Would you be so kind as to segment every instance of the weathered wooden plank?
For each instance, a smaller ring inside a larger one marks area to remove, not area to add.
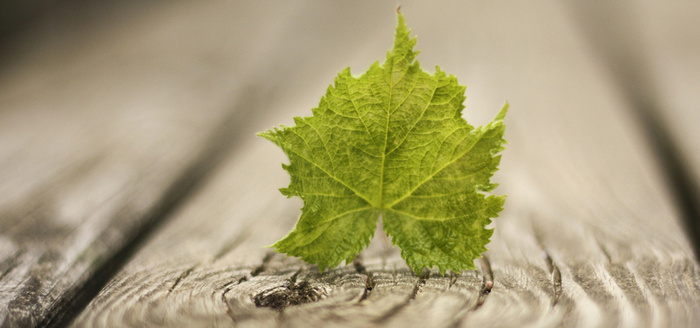
[[[698,108],[694,99],[700,87],[700,59],[697,55],[700,51],[700,5],[695,1],[676,1],[672,3],[619,1],[613,4],[574,3],[573,9],[581,16],[573,16],[582,20],[588,18],[589,24],[581,24],[585,32],[590,35],[602,54],[623,72],[616,72],[626,84],[623,88],[633,88],[631,92],[644,93],[643,97],[660,113],[656,114],[667,126],[668,131],[677,142],[684,158],[690,161],[695,173],[700,172],[700,156],[696,150],[700,148],[700,142],[694,125],[700,121]],[[610,29],[605,27],[615,23],[618,28]],[[590,24],[595,21],[600,24]]]
[[[683,219],[686,232],[694,246],[696,257],[700,254],[700,156],[697,151],[700,147],[700,138],[694,126],[700,121],[698,107],[693,100],[700,87],[700,79],[697,74],[700,70],[700,24],[700,6],[694,1],[678,1],[674,3],[619,1],[612,4],[575,2],[571,4],[572,15],[578,23],[588,40],[599,55],[611,78],[617,81],[617,87],[633,111],[656,154],[657,161],[663,166],[667,183],[672,186],[672,194]]]
[[[239,30],[240,24],[249,24],[244,16],[217,29],[198,29],[203,19],[215,24],[230,19],[205,6],[194,12],[189,7],[133,5],[126,6],[91,5],[88,9],[55,17],[29,32],[23,41],[10,47],[18,52],[6,57],[0,78],[0,267],[0,325],[4,327],[28,327],[60,321],[96,273],[113,263],[115,255],[147,227],[157,222],[203,175],[229,149],[251,112],[246,110],[262,95],[251,93],[249,86],[259,83],[257,67],[277,49],[274,43],[260,42],[260,33]],[[251,57],[236,50],[240,48],[260,53]],[[81,14],[90,18],[86,24],[80,23]],[[273,72],[281,63],[267,65]],[[239,4],[237,8],[245,9],[247,4]]]
[[[700,134],[696,126],[700,123],[700,106],[697,100],[697,94],[700,89],[700,24],[700,4],[694,1],[686,1],[663,6],[644,3],[643,9],[644,23],[642,25],[647,33],[647,39],[650,44],[654,44],[654,62],[651,66],[658,80],[658,86],[663,108],[660,116],[665,120],[669,131],[677,141],[683,156],[689,162],[696,186],[700,185]]]
[[[647,3],[640,4],[640,14],[646,42],[653,45],[648,66],[655,80],[653,87],[657,89],[658,114],[652,119],[657,119],[664,126],[664,131],[674,146],[664,148],[677,152],[676,161],[668,164],[672,172],[669,179],[678,186],[677,201],[683,209],[686,223],[686,229],[694,242],[696,257],[700,257],[700,151],[700,134],[696,127],[700,122],[700,107],[697,103],[697,94],[700,89],[700,28],[700,4],[692,1],[684,1],[663,6],[659,4]]]
[[[548,2],[429,5],[409,2],[403,6],[408,21],[418,35],[423,67],[437,63],[469,84],[466,116],[476,123],[485,122],[506,96],[513,106],[507,121],[510,144],[497,177],[502,183],[497,192],[509,194],[505,212],[495,221],[496,233],[479,270],[442,277],[430,271],[419,277],[411,274],[380,232],[357,264],[321,274],[313,267],[262,248],[285,234],[295,224],[300,200],[285,200],[274,190],[288,181],[278,163],[284,161],[282,153],[261,139],[247,138],[211,181],[148,241],[77,319],[74,326],[235,326],[239,327],[314,326],[433,326],[438,327],[579,326],[586,327],[691,326],[699,320],[700,272],[651,152],[620,94],[561,6]],[[304,11],[304,30],[292,22],[283,34],[290,48],[296,41],[291,35],[322,33],[334,25],[343,42],[316,37],[306,46],[323,48],[326,42],[368,63],[389,46],[391,33],[381,29],[392,24],[389,5],[354,4],[343,9],[351,16],[361,12],[380,26],[360,31],[343,16],[323,19],[334,7],[316,4],[313,11]],[[269,105],[275,114],[249,123],[261,130],[297,114],[306,115],[338,69],[333,58],[320,55],[314,58],[292,57],[306,85],[283,81],[286,92]],[[366,35],[382,35],[380,43],[366,43]],[[256,23],[248,29],[265,29]]]

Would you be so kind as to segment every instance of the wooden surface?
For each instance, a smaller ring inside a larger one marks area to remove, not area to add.
[[[187,22],[172,22],[170,15],[158,15],[156,8],[141,8],[142,13],[130,8],[116,8],[117,14],[113,17],[95,9],[105,20],[90,29],[79,29],[75,26],[65,27],[65,21],[51,21],[28,33],[24,56],[9,58],[0,81],[0,150],[0,320],[7,326],[30,327],[65,314],[65,309],[97,270],[110,264],[114,257],[146,226],[161,218],[216,160],[218,153],[236,143],[232,137],[250,114],[245,109],[254,98],[248,89],[255,80],[243,80],[251,58],[240,58],[220,39],[202,40],[197,32],[180,33],[188,30]],[[182,46],[180,38],[187,38],[210,46]],[[115,28],[126,15],[134,20],[127,26]],[[63,20],[79,25],[71,15]]]
[[[634,107],[592,34],[571,14],[594,15],[596,11],[579,12],[566,5],[548,2],[428,5],[406,1],[401,9],[418,40],[422,67],[438,65],[468,85],[465,117],[476,126],[488,121],[506,98],[511,105],[505,134],[510,144],[504,153],[496,193],[509,194],[503,214],[494,221],[495,233],[476,271],[412,274],[380,229],[372,243],[353,264],[320,275],[315,267],[264,248],[286,234],[298,219],[300,199],[285,199],[277,190],[289,181],[279,164],[286,161],[281,151],[253,133],[310,113],[337,72],[349,65],[357,75],[383,56],[393,40],[394,4],[358,3],[339,5],[314,2],[222,2],[154,4],[92,9],[103,20],[88,19],[91,29],[80,29],[71,13],[61,13],[71,25],[57,18],[27,33],[27,39],[0,72],[0,115],[0,319],[3,327],[63,324],[77,311],[74,327],[320,326],[481,327],[563,326],[592,327],[691,327],[700,320],[700,271],[673,184]],[[696,50],[678,47],[644,60],[698,69]],[[658,115],[689,125],[699,120],[689,103],[685,106],[655,106]],[[677,148],[692,153],[695,131],[684,127],[681,138],[674,134]],[[670,102],[694,97],[663,84],[658,97]],[[96,276],[103,271],[113,276],[93,299]],[[669,81],[687,81],[693,77],[659,67]],[[653,17],[662,23],[682,11],[672,8]],[[92,301],[83,309],[76,295],[89,295]],[[668,57],[686,56],[687,62],[669,64]],[[655,41],[670,34],[660,24]]]
[[[658,2],[637,3],[624,0],[612,3],[594,2],[572,2],[569,7],[570,14],[581,30],[583,36],[599,56],[608,76],[614,80],[621,99],[629,104],[635,118],[656,155],[657,160],[663,168],[664,176],[681,216],[685,218],[685,230],[688,237],[695,246],[694,252],[700,255],[700,156],[697,151],[700,147],[699,138],[694,126],[700,121],[700,109],[694,100],[700,87],[700,57],[696,55],[700,49],[700,33],[697,16],[700,11],[700,5],[693,1],[680,1],[669,4]]]

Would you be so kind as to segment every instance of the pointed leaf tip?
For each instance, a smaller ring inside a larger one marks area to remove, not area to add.
[[[415,57],[418,52],[413,50],[416,43],[416,38],[410,38],[410,30],[406,25],[404,16],[399,12],[397,12],[397,28],[396,26],[394,45],[392,50],[387,57],[387,61],[397,62],[403,62],[404,64],[408,64],[412,63]]]
[[[509,107],[509,103],[507,101],[503,106],[502,108],[497,115],[495,119],[495,121],[503,121],[507,112]]]
[[[407,30],[407,27],[405,23],[405,19],[403,15],[400,11],[400,7],[401,9],[400,5],[397,9],[397,18],[398,22],[397,27],[397,31],[400,30]]]

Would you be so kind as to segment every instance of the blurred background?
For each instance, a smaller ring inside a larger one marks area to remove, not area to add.
[[[696,98],[700,88],[700,4],[696,1],[610,1],[596,2],[554,1],[514,2],[445,1],[429,4],[417,2],[231,1],[192,2],[136,1],[104,2],[58,1],[4,1],[0,13],[0,191],[0,206],[11,207],[64,177],[96,171],[131,179],[142,179],[133,166],[178,169],[195,150],[211,143],[213,135],[230,137],[221,146],[255,138],[253,133],[277,124],[292,124],[292,116],[308,115],[337,72],[348,66],[358,75],[376,60],[382,60],[392,42],[396,7],[400,5],[409,25],[418,37],[419,60],[428,71],[437,64],[468,86],[465,117],[475,125],[487,122],[506,99],[512,104],[508,139],[517,141],[521,135],[531,135],[511,148],[527,158],[555,159],[572,146],[556,140],[563,132],[597,150],[602,166],[616,165],[601,147],[605,138],[631,138],[635,146],[650,148],[651,159],[671,175],[681,174],[671,189],[688,188],[686,181],[699,182],[700,144],[696,127],[700,117]],[[631,127],[632,135],[603,132],[617,127],[610,117]],[[505,157],[504,166],[522,170]],[[683,207],[690,208],[696,199],[690,198]],[[165,173],[160,179],[173,179]]]
[[[347,66],[359,75],[391,49],[398,5],[418,40],[419,62],[429,72],[437,65],[468,86],[464,117],[475,126],[490,121],[506,99],[510,104],[506,136],[510,143],[495,179],[503,184],[496,192],[510,197],[491,246],[494,258],[524,231],[569,231],[547,237],[553,246],[588,240],[588,229],[596,226],[611,250],[623,243],[619,255],[631,249],[644,250],[649,241],[672,254],[688,255],[699,235],[700,125],[700,1],[402,1],[154,1],[12,0],[0,2],[0,274],[0,307],[0,319],[5,303],[20,293],[27,271],[38,277],[40,295],[58,294],[64,300],[108,261],[133,246],[133,241],[168,216],[169,209],[197,191],[196,185],[224,158],[239,151],[259,156],[260,167],[230,183],[234,190],[240,180],[256,179],[281,188],[289,179],[277,164],[286,161],[283,153],[254,133],[281,124],[293,124],[292,116],[309,116],[335,75]],[[576,247],[553,247],[555,260],[589,261]],[[300,202],[296,200],[284,222],[266,237],[272,242],[292,227]],[[211,240],[226,241],[232,232],[202,225]],[[234,196],[221,195],[220,204],[235,204]],[[276,202],[283,197],[265,185]],[[253,191],[251,204],[263,200]],[[26,271],[10,270],[25,264]],[[675,238],[684,232],[690,239]]]

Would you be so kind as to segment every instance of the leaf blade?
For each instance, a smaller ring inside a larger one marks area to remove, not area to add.
[[[475,129],[461,117],[466,88],[438,67],[433,75],[423,71],[415,58],[418,52],[413,50],[417,40],[411,37],[403,16],[399,13],[394,45],[383,64],[374,63],[362,76],[353,77],[348,68],[341,72],[329,88],[311,117],[295,118],[296,126],[270,130],[260,134],[281,147],[290,159],[290,164],[284,166],[291,176],[290,186],[281,190],[287,196],[299,196],[305,201],[301,216],[293,231],[272,246],[278,251],[319,265],[321,271],[336,266],[345,260],[346,264],[370,242],[380,215],[384,218],[384,229],[401,249],[401,255],[417,274],[425,267],[437,266],[441,273],[450,270],[474,269],[473,260],[486,250],[492,230],[485,228],[503,208],[505,196],[486,196],[497,186],[489,181],[499,165],[503,148],[504,120],[508,107],[507,103],[491,123]]]

